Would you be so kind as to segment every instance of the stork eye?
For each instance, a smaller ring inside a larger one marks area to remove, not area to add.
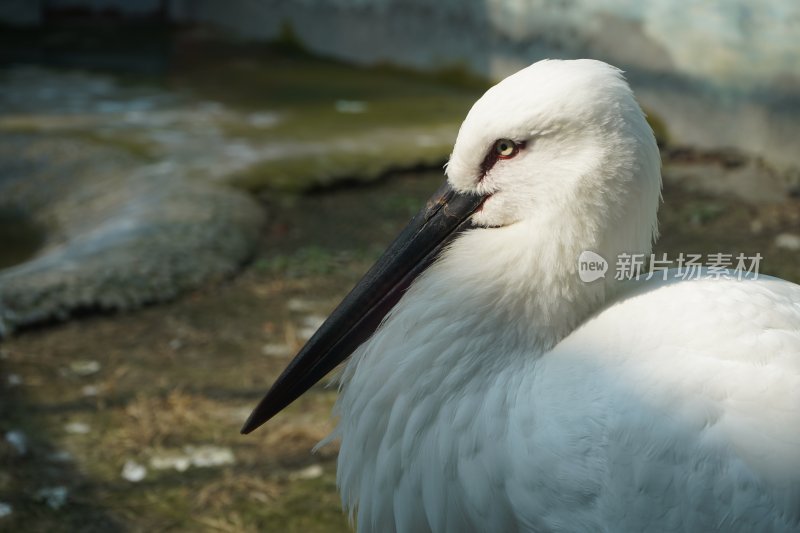
[[[483,179],[499,160],[504,160],[512,158],[516,156],[520,150],[526,147],[527,141],[524,140],[518,143],[510,139],[503,138],[496,140],[486,155],[480,166],[480,174],[479,181]]]
[[[509,139],[500,139],[495,142],[494,150],[498,157],[505,159],[513,157],[517,154],[519,150],[519,146],[513,141]]]

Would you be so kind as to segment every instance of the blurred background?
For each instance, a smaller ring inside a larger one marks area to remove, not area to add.
[[[661,146],[665,181],[657,252],[761,253],[760,271],[800,282],[800,5],[794,0],[645,0],[0,0],[0,487],[0,531],[347,531],[335,487],[335,444],[310,454],[310,449],[333,428],[329,413],[336,393],[319,385],[256,434],[242,438],[237,430],[277,374],[438,184],[458,127],[474,100],[495,81],[540,58],[595,57],[623,68],[650,119]]]

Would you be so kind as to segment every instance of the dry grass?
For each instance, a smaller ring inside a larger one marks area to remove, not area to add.
[[[114,447],[124,450],[133,451],[149,448],[160,448],[172,446],[176,443],[190,442],[194,439],[207,434],[209,426],[216,427],[235,426],[221,415],[218,403],[199,395],[187,393],[181,390],[173,390],[165,397],[152,397],[141,393],[123,409],[125,415],[116,433]]]
[[[115,531],[126,527],[133,531],[348,531],[334,483],[336,445],[311,453],[310,449],[334,427],[329,414],[337,392],[317,386],[254,435],[240,436],[238,430],[245,417],[291,357],[264,355],[265,344],[288,344],[293,350],[302,344],[302,321],[309,313],[326,315],[368,265],[372,250],[386,244],[408,218],[408,205],[419,205],[441,180],[439,174],[393,181],[368,189],[344,190],[272,203],[271,222],[259,258],[235,280],[196,292],[170,304],[120,316],[95,316],[63,325],[27,332],[4,343],[0,371],[4,383],[10,372],[24,378],[17,388],[0,387],[0,429],[20,428],[30,437],[31,449],[22,461],[7,444],[0,445],[0,500],[14,504],[14,517],[0,526],[23,531]],[[800,253],[775,248],[774,237],[781,232],[800,233],[797,203],[755,207],[725,198],[711,198],[668,186],[662,211],[662,251],[724,251],[730,248],[762,251],[766,271],[800,281]],[[235,455],[235,464],[175,471],[151,469],[144,481],[132,483],[121,478],[122,465],[131,458],[146,466],[151,457],[181,451],[185,446],[207,444],[228,448]],[[258,262],[292,254],[303,246],[314,246],[337,260],[330,261],[322,254],[308,255],[306,259],[325,262],[326,274],[305,267],[286,275],[297,266],[291,261],[276,269],[257,269]],[[65,507],[52,511],[33,496],[42,486],[67,485],[71,495]],[[71,361],[98,360],[102,369],[88,377],[69,372]],[[92,430],[86,434],[64,433],[64,424],[77,420],[86,422]],[[322,476],[307,480],[296,474],[313,464],[322,466]],[[56,463],[48,455],[65,449],[73,454],[72,462]],[[314,303],[309,309],[288,308],[292,298]],[[80,392],[85,385],[95,385],[98,395],[85,398]],[[757,232],[750,226],[754,218],[762,221]]]
[[[224,533],[257,533],[261,530],[256,526],[247,522],[240,513],[231,512],[220,518],[202,518],[197,522],[209,531]]]
[[[198,492],[193,498],[193,506],[197,511],[210,510],[216,515],[226,516],[226,520],[232,516],[240,516],[235,511],[231,514],[231,509],[237,509],[243,502],[259,506],[265,506],[273,503],[286,492],[286,486],[257,476],[239,472],[225,471],[220,478],[209,483]]]

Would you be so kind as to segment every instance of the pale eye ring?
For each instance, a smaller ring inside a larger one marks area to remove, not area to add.
[[[494,145],[494,150],[498,157],[504,159],[512,158],[518,153],[519,149],[519,145],[512,140],[508,139],[498,139]]]

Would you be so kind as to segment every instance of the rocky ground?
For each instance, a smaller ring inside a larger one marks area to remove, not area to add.
[[[1,73],[7,83],[0,85],[0,197],[5,206],[13,193],[18,211],[4,218],[22,231],[22,218],[33,222],[18,245],[21,253],[1,256],[17,266],[0,271],[0,295],[14,294],[33,313],[59,295],[46,280],[71,276],[72,299],[91,303],[48,316],[79,314],[66,322],[39,320],[2,341],[0,358],[0,529],[34,531],[348,531],[335,490],[335,446],[309,451],[333,427],[329,414],[336,393],[319,385],[273,421],[247,438],[237,432],[250,410],[301,345],[442,179],[441,170],[389,171],[434,162],[448,153],[458,122],[478,91],[474,85],[383,69],[369,71],[306,58],[239,53],[209,75],[192,57],[183,58],[181,71],[156,84],[115,76],[25,67]],[[704,152],[667,145],[664,150],[665,184],[658,252],[761,253],[761,271],[800,282],[800,203],[787,179],[756,158],[727,151]],[[127,306],[98,304],[105,295],[124,294],[139,307],[130,312],[107,311]],[[46,87],[56,87],[70,98],[50,96]],[[170,299],[167,303],[141,307],[144,302]]]
[[[0,72],[0,215],[11,213],[13,226],[25,222],[39,228],[43,239],[28,262],[0,272],[0,336],[16,328],[92,310],[124,310],[167,299],[206,282],[230,276],[252,257],[264,216],[249,192],[296,193],[343,182],[372,182],[393,169],[440,166],[447,156],[460,119],[478,93],[474,84],[388,69],[362,69],[311,57],[298,48],[234,45],[187,37],[188,43],[176,37],[174,67],[159,76],[125,75],[15,65]]]

